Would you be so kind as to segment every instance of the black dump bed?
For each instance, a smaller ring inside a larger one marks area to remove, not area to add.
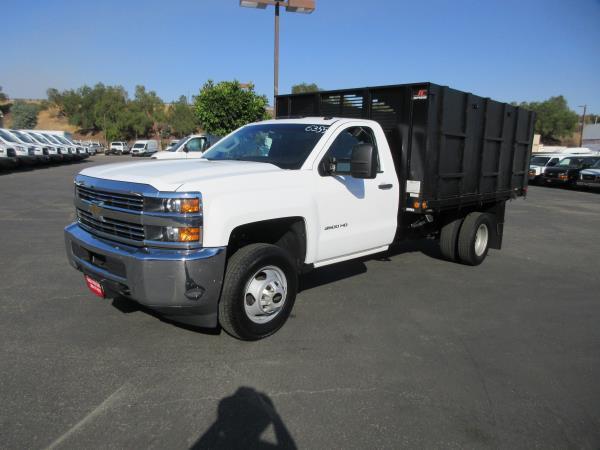
[[[508,104],[431,83],[406,84],[277,96],[276,102],[276,118],[315,116],[370,119],[379,122],[387,136],[401,183],[402,204],[410,210],[415,198],[427,201],[428,209],[441,210],[501,200],[525,194],[528,180],[527,173],[533,138],[535,116],[533,112]]]

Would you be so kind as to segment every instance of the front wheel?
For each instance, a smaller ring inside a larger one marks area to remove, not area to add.
[[[297,292],[297,275],[293,260],[287,252],[278,246],[267,244],[251,244],[240,249],[229,259],[219,306],[219,320],[221,327],[229,334],[242,340],[256,340],[269,336],[282,327],[291,313]]]
[[[476,212],[472,212],[466,216],[460,230],[458,240],[458,252],[460,261],[465,264],[475,266],[481,264],[487,255],[492,234],[492,221],[490,215],[486,213]]]

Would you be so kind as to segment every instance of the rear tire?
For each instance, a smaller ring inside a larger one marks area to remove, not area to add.
[[[256,340],[264,338],[274,333],[284,325],[292,310],[297,291],[297,273],[294,262],[289,253],[277,246],[269,244],[251,244],[237,250],[228,261],[219,307],[219,324],[229,335],[244,340]]]
[[[441,253],[447,259],[451,261],[457,261],[458,257],[458,238],[460,229],[464,219],[461,217],[453,220],[444,225],[441,230],[439,242]]]
[[[475,266],[481,264],[487,255],[491,238],[492,228],[492,220],[489,214],[478,212],[472,212],[466,216],[460,229],[458,243],[458,252],[460,261],[465,264]]]

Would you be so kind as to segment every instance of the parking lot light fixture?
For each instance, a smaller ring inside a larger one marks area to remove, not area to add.
[[[240,6],[258,9],[264,9],[270,5],[275,6],[275,20],[274,65],[274,100],[273,105],[275,105],[275,98],[278,94],[279,68],[279,23],[280,7],[285,7],[286,11],[307,14],[312,13],[316,8],[316,0],[288,0],[284,1],[272,0],[240,0]]]

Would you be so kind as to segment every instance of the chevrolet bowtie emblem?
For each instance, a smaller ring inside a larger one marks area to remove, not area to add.
[[[102,209],[100,205],[95,203],[94,203],[90,205],[89,210],[93,217],[97,219],[102,220],[101,213]]]

